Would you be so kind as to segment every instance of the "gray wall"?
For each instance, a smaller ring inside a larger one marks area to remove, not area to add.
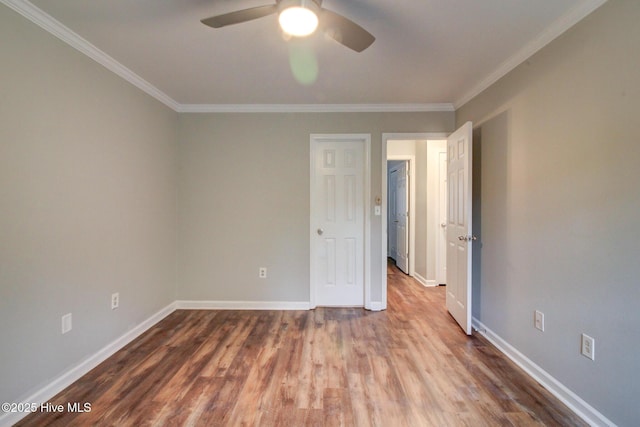
[[[640,166],[640,1],[609,0],[605,5],[456,112],[458,125],[472,119],[478,125],[475,134],[479,140],[476,182],[479,192],[476,202],[482,247],[476,257],[477,280],[474,284],[474,316],[619,426],[633,426],[640,420],[640,373],[638,365],[640,350],[640,264],[638,260],[640,236]],[[584,332],[595,338],[595,362],[580,355],[580,334]],[[533,313],[537,308],[546,314],[546,332],[540,332],[533,328]]]
[[[118,77],[2,5],[0,13],[0,195],[0,402],[15,401],[46,384],[62,372],[86,358],[175,299],[175,171],[177,114],[141,92]],[[73,313],[73,330],[61,336],[61,315]],[[120,292],[120,309],[110,310],[110,294]]]
[[[454,113],[347,113],[325,114],[308,113],[296,114],[181,114],[179,121],[179,194],[178,299],[195,300],[284,301],[309,301],[309,136],[313,133],[370,133],[372,145],[371,160],[371,201],[381,194],[382,171],[381,140],[382,132],[448,132],[454,129]],[[371,216],[372,300],[379,301],[381,297],[380,271],[382,267],[381,216]],[[268,279],[258,279],[257,274],[259,266],[266,266],[269,270]]]

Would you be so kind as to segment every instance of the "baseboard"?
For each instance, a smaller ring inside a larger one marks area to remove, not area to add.
[[[423,285],[423,286],[427,286],[427,280],[422,276],[418,273],[414,273],[414,274],[413,278]]]
[[[175,302],[177,309],[181,309],[192,310],[196,309],[207,310],[310,310],[310,303],[307,301],[208,301],[186,300],[179,300]]]
[[[60,392],[128,344],[174,311],[175,311],[175,301],[148,318],[138,325],[104,347],[97,352],[61,374],[48,384],[39,390],[22,399],[18,399],[18,402],[39,405],[46,402]],[[29,413],[4,413],[0,415],[0,427],[8,427],[25,417]]]
[[[424,286],[427,287],[434,287],[438,286],[438,285],[435,280],[429,280],[417,273],[414,273],[414,278]]]
[[[526,372],[530,376],[561,401],[591,426],[615,427],[615,424],[548,373],[541,368],[519,351],[477,319],[473,318],[472,323],[473,327],[499,350]]]

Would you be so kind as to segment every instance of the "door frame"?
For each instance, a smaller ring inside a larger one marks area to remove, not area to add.
[[[363,247],[364,255],[363,273],[364,283],[364,308],[372,311],[371,290],[371,252],[370,248],[371,236],[371,167],[370,163],[371,155],[371,134],[310,134],[309,151],[310,166],[309,175],[310,196],[309,229],[310,267],[310,285],[309,306],[311,310],[317,308],[316,297],[316,269],[315,260],[316,250],[312,243],[316,235],[313,213],[316,209],[313,196],[314,186],[312,175],[315,169],[314,156],[314,144],[318,142],[329,141],[358,141],[364,143],[364,166],[363,175],[364,199],[363,203],[364,219]],[[386,240],[384,245],[386,248]]]
[[[379,309],[383,310],[387,308],[387,226],[387,184],[387,145],[389,140],[418,140],[441,139],[446,139],[451,132],[429,132],[425,133],[383,133],[381,140],[381,174],[382,178],[381,193],[381,227],[380,232],[382,243],[380,272],[381,276],[382,292],[380,305]],[[365,293],[365,299],[367,294]]]
[[[426,244],[427,259],[426,262],[426,277],[423,284],[426,286],[437,286],[446,282],[440,272],[442,262],[446,262],[446,256],[443,255],[440,249],[446,251],[446,236],[441,236],[442,231],[446,232],[446,228],[441,228],[440,213],[440,209],[444,209],[446,214],[446,204],[441,203],[440,196],[444,194],[446,196],[446,186],[441,189],[440,172],[444,172],[444,178],[446,178],[446,149],[447,151],[446,139],[432,139],[427,141],[427,160],[426,183],[427,189],[426,230],[428,238]],[[441,170],[440,157],[440,153],[444,154],[445,170]],[[439,240],[441,237],[445,240],[442,243],[442,248],[439,247]]]
[[[435,243],[435,286],[446,284],[446,251],[447,247],[446,234],[446,227],[443,231],[441,224],[440,211],[444,208],[445,223],[446,225],[446,219],[447,203],[446,198],[447,196],[446,173],[447,152],[438,152],[439,155],[437,161],[438,167],[436,180],[435,184],[438,190],[438,211],[434,218],[434,223],[433,227],[439,235]],[[444,169],[441,167],[444,160]],[[444,159],[440,158],[444,154]],[[443,180],[443,172],[444,174],[444,183]],[[445,145],[446,148],[446,140]]]
[[[408,271],[408,276],[415,277],[415,210],[416,206],[415,179],[415,171],[416,159],[414,155],[393,155],[387,157],[387,161],[406,161],[408,165],[409,175],[408,186],[409,184],[409,204],[408,202],[409,220],[406,226],[409,228],[408,249],[409,254]],[[387,183],[385,188],[388,196],[388,175],[386,176]],[[384,200],[388,203],[387,199]],[[384,237],[388,240],[387,236]]]

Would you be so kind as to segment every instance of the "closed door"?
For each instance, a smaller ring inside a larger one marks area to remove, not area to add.
[[[466,334],[471,335],[471,299],[472,295],[471,286],[472,275],[471,268],[472,243],[474,239],[472,232],[472,123],[468,122],[448,137],[447,145],[447,184],[448,188],[447,195],[447,272],[446,305],[448,310],[462,328]]]
[[[311,186],[311,278],[312,306],[364,306],[364,272],[365,202],[364,193],[365,140],[358,138],[350,138],[312,137],[311,144],[312,155]]]
[[[395,217],[394,222],[396,230],[396,266],[406,274],[409,274],[408,241],[409,228],[408,225],[408,196],[409,194],[407,162],[402,162],[397,169],[395,206]]]

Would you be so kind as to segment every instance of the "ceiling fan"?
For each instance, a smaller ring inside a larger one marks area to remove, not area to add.
[[[275,4],[255,7],[215,16],[201,20],[203,24],[215,28],[246,22],[273,14],[278,14],[280,24],[284,32],[295,37],[304,37],[314,32],[318,26],[329,36],[341,44],[357,52],[361,52],[374,42],[375,37],[356,23],[341,15],[326,9],[322,8],[322,0],[276,0]]]

